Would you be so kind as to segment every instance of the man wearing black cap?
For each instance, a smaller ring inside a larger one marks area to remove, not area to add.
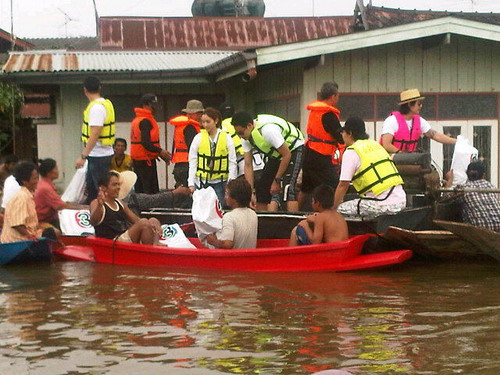
[[[141,99],[142,108],[134,108],[136,116],[132,122],[131,127],[131,157],[133,161],[134,170],[137,175],[137,180],[135,186],[135,192],[139,193],[154,194],[159,192],[156,162],[158,157],[164,160],[168,166],[171,156],[167,151],[161,148],[159,138],[159,127],[154,117],[154,113],[158,100],[156,95],[148,93],[143,95]]]
[[[402,187],[403,181],[395,165],[386,150],[377,142],[368,138],[364,121],[357,117],[351,117],[346,122],[341,131],[342,137],[347,148],[344,153],[341,168],[340,181],[335,192],[334,207],[341,213],[347,215],[376,215],[386,213],[396,213],[402,210],[406,205],[406,194]],[[361,198],[343,202],[343,200],[351,182]]]

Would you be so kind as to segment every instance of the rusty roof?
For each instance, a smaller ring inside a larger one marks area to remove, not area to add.
[[[331,17],[273,18],[243,17],[193,17],[162,18],[152,17],[103,17],[99,18],[101,45],[103,49],[138,50],[208,50],[223,49],[241,50],[301,41],[349,33],[353,20],[353,16],[337,16]]]
[[[115,51],[89,51],[85,52],[63,51],[30,51],[28,52],[12,52],[2,71],[6,73],[37,72],[65,72],[104,71],[108,72],[133,71],[140,72],[151,71],[179,71],[202,70],[232,56],[237,52],[229,51],[136,51],[131,52]]]
[[[374,29],[405,24],[450,16],[480,22],[491,24],[500,25],[500,13],[457,12],[423,10],[406,10],[381,7],[367,6],[366,9],[366,13],[368,24],[370,29]]]

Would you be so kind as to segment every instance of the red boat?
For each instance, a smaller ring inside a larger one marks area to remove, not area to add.
[[[190,249],[184,249],[161,246],[143,245],[120,242],[94,237],[88,237],[84,245],[71,245],[54,250],[55,254],[66,259],[87,261],[123,265],[146,266],[192,267],[246,271],[271,272],[324,271],[348,271],[386,266],[401,263],[412,257],[412,250],[403,250],[364,255],[361,254],[363,245],[371,235],[355,235],[347,241],[304,246],[288,247],[288,240],[282,239],[276,239],[258,240],[257,249],[205,249],[197,239],[189,239],[198,248]]]

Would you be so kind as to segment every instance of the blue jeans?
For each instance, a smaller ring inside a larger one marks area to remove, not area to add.
[[[93,200],[97,198],[99,181],[110,169],[111,165],[112,154],[111,156],[99,157],[88,157],[88,167],[86,177],[87,198],[85,203],[88,204]]]

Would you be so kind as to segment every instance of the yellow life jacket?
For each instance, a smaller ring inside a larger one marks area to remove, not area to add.
[[[244,153],[241,142],[241,138],[237,135],[235,130],[234,127],[231,122],[233,118],[226,118],[228,119],[224,119],[221,123],[222,129],[229,134],[232,138],[235,148],[236,154],[239,155],[244,155]]]
[[[403,180],[400,175],[394,163],[385,149],[380,144],[373,140],[368,139],[364,140],[358,140],[347,149],[354,149],[361,159],[361,165],[358,172],[353,176],[352,183],[354,187],[360,196],[365,196],[367,192],[371,191],[376,197],[393,186],[403,184]]]
[[[203,181],[216,180],[216,179],[227,180],[229,175],[229,151],[227,145],[227,133],[224,131],[220,131],[215,145],[215,149],[212,150],[209,133],[204,129],[199,132],[202,134],[200,144],[198,150],[198,159],[196,175]]]
[[[265,140],[262,134],[262,127],[269,124],[275,124],[281,128],[281,133],[290,151],[294,151],[297,146],[297,141],[304,139],[304,135],[296,126],[284,119],[273,115],[258,115],[256,123],[250,137],[249,142],[265,156],[277,159],[281,159],[281,154]]]
[[[86,108],[83,113],[83,119],[81,139],[83,143],[87,143],[89,139],[90,135],[89,117],[90,111],[93,105],[97,104],[101,104],[105,107],[106,111],[106,117],[98,140],[101,141],[101,145],[113,145],[115,138],[115,113],[114,108],[112,102],[108,99],[103,100],[94,100],[90,102]]]

